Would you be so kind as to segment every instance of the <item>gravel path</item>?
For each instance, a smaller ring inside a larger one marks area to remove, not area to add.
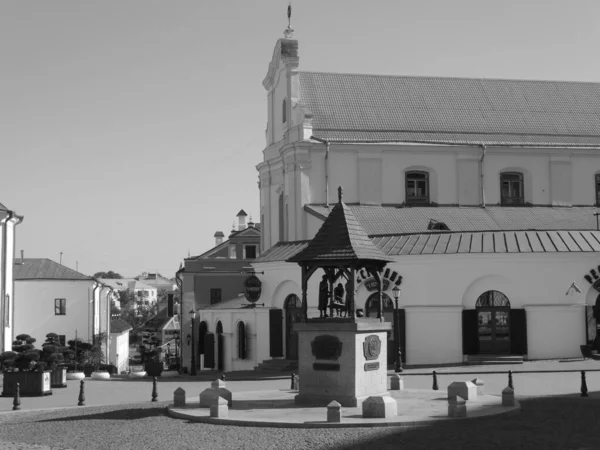
[[[81,449],[89,450],[100,449],[205,449],[209,450],[234,449],[366,449],[370,450],[407,448],[412,449],[573,449],[600,449],[600,399],[569,396],[522,399],[523,413],[513,416],[467,421],[446,422],[427,427],[403,429],[391,428],[323,429],[252,428],[191,423],[166,416],[164,403],[149,403],[38,412],[19,412],[0,415],[0,449],[34,450]],[[15,442],[35,445],[13,444]]]

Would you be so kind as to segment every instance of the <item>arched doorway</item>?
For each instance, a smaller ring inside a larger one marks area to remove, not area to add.
[[[510,301],[504,294],[498,291],[486,291],[478,297],[475,307],[477,312],[479,349],[479,353],[490,353],[494,354],[509,353],[511,349],[510,334]]]
[[[196,362],[197,368],[201,368],[201,359],[205,354],[205,337],[208,331],[208,325],[206,321],[201,321],[199,325],[198,340],[198,353],[196,358]]]
[[[216,326],[217,342],[217,370],[223,371],[224,365],[224,344],[223,327],[221,321],[218,321]]]
[[[302,317],[301,300],[296,294],[291,294],[286,297],[284,303],[286,334],[286,359],[297,360],[298,358],[298,334],[293,328],[293,323],[301,321]]]
[[[392,323],[392,330],[387,333],[388,344],[387,347],[387,361],[388,365],[394,364],[396,355],[393,327],[397,325],[394,322],[394,306],[390,297],[384,292],[382,293],[383,305],[383,315],[385,322]],[[369,296],[365,304],[366,317],[370,317],[377,318],[379,307],[379,296],[377,291]]]

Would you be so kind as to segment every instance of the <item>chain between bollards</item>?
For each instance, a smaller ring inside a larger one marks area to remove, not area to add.
[[[78,406],[85,406],[85,402],[84,385],[84,380],[81,380],[80,383],[80,390],[78,400]]]
[[[155,375],[153,378],[153,379],[152,400],[150,401],[155,402],[157,401],[158,394],[157,391],[157,378]]]
[[[432,389],[435,390],[439,390],[437,379],[437,376],[436,371],[433,371],[433,385]]]
[[[20,399],[20,384],[18,383],[16,383],[15,390],[15,394],[13,404],[13,410],[18,410],[22,409],[20,407],[21,404]]]
[[[581,371],[581,397],[588,397],[588,390],[587,386],[586,379],[585,371]]]
[[[510,369],[508,372],[508,387],[514,390],[512,374],[512,372]]]

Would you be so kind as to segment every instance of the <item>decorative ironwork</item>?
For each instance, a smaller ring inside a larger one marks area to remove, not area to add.
[[[511,307],[509,299],[502,293],[498,291],[487,291],[480,295],[476,302],[475,308],[509,308]]]

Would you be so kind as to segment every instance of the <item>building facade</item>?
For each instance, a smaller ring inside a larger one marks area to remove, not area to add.
[[[262,283],[261,301],[271,310],[268,329],[256,327],[250,311],[236,310],[235,315],[256,330],[257,347],[271,348],[269,357],[297,357],[293,326],[300,304],[300,267],[287,262],[317,233],[337,198],[337,186],[343,186],[343,199],[367,234],[384,253],[395,258],[385,272],[384,316],[390,321],[395,307],[393,286],[401,288],[398,311],[403,357],[408,365],[461,363],[472,355],[511,355],[531,359],[562,358],[580,356],[580,345],[592,344],[597,336],[594,310],[600,291],[600,238],[596,213],[600,198],[600,83],[390,76],[304,72],[299,69],[298,42],[288,34],[277,42],[263,85],[267,91],[268,115],[267,140],[259,170],[262,256],[252,264]],[[356,307],[369,316],[377,309],[372,280],[363,273],[356,281]],[[233,313],[220,312],[225,338],[237,339]],[[309,284],[308,313],[316,316],[318,285]]]

